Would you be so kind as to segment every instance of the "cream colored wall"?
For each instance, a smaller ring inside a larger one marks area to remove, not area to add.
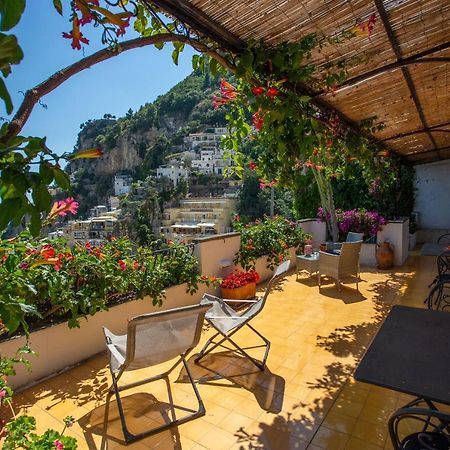
[[[177,286],[167,288],[167,294],[162,307],[153,306],[151,298],[147,297],[142,300],[137,300],[121,304],[113,307],[108,311],[102,311],[93,316],[81,321],[80,328],[69,329],[66,322],[31,333],[30,340],[30,346],[38,354],[29,358],[32,368],[32,372],[28,372],[23,366],[17,365],[17,374],[9,379],[10,385],[15,389],[34,383],[41,379],[51,376],[105,349],[105,341],[101,327],[105,326],[116,334],[126,334],[127,319],[139,315],[198,303],[207,289],[202,284],[198,292],[192,296],[186,292],[186,284]],[[27,342],[23,336],[0,343],[0,354],[5,355],[11,355]]]

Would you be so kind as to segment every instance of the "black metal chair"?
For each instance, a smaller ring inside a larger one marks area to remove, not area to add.
[[[447,233],[440,236],[437,241],[438,244],[444,246],[450,246],[450,233]]]
[[[398,410],[390,417],[388,426],[390,436],[394,450],[450,450],[450,435],[449,431],[450,423],[450,414],[429,408],[425,408],[410,406],[421,402],[416,401]]]
[[[450,294],[445,290],[450,289],[450,250],[442,253],[437,259],[437,265],[438,273],[432,282],[429,286],[430,290],[428,297],[424,301],[428,306],[429,309],[444,310],[450,307]]]

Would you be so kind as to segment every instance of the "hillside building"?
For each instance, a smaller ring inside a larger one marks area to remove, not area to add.
[[[114,195],[117,196],[123,195],[129,193],[131,189],[132,183],[132,177],[128,175],[122,174],[116,174],[114,178]]]
[[[236,199],[232,198],[217,197],[215,198],[200,198],[182,199],[177,207],[167,208],[162,215],[161,226],[161,231],[165,236],[166,240],[181,241],[187,243],[198,237],[225,233],[231,231],[231,215],[236,206]]]
[[[167,165],[165,166],[161,166],[157,168],[157,176],[158,178],[162,177],[166,177],[170,179],[175,187],[176,187],[181,180],[187,180],[190,173],[188,169],[180,165]]]

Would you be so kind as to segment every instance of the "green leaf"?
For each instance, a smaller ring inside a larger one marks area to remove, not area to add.
[[[11,98],[4,82],[0,77],[0,96],[3,100],[5,104],[6,112],[10,115],[13,110],[13,106]]]
[[[172,53],[172,59],[175,65],[178,65],[178,62],[180,51],[178,48],[175,48]]]
[[[212,76],[213,74],[214,78],[217,74],[218,72],[218,65],[217,61],[213,58],[210,59],[209,68]]]
[[[60,169],[55,167],[54,169],[53,167],[53,172],[55,180],[58,185],[62,189],[66,191],[70,189],[70,179],[67,173]]]
[[[33,210],[31,217],[29,228],[30,233],[35,237],[38,236],[41,228],[41,221],[39,212],[35,210]]]
[[[61,0],[53,0],[53,4],[55,8],[60,15],[63,15],[62,3]]]
[[[5,230],[11,220],[18,205],[18,199],[5,199],[0,204],[0,233]]]
[[[163,49],[164,45],[164,43],[162,42],[158,43],[155,43],[154,46],[156,48],[159,50]]]
[[[0,28],[3,31],[7,31],[14,27],[19,21],[25,8],[25,0],[1,0],[0,5],[0,11],[1,15]]]

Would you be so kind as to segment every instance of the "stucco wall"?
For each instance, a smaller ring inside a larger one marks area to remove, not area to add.
[[[441,161],[435,163],[425,164],[416,166],[416,187],[415,210],[420,213],[419,220],[419,228],[424,229],[440,229],[442,230],[450,228],[450,161]]]

